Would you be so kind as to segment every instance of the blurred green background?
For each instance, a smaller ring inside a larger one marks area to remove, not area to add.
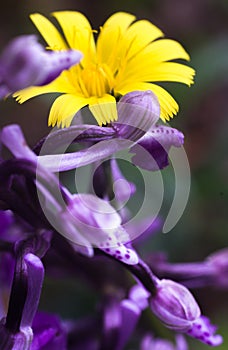
[[[28,17],[30,13],[37,12],[47,15],[52,11],[68,9],[82,11],[90,20],[94,29],[98,29],[113,12],[120,11],[126,11],[135,14],[138,19],[146,18],[163,30],[166,36],[181,42],[191,56],[190,65],[195,68],[197,73],[194,86],[190,88],[174,83],[163,84],[179,102],[180,111],[177,117],[171,122],[171,126],[176,127],[183,131],[185,135],[185,147],[191,167],[191,192],[188,204],[181,219],[175,228],[167,235],[159,234],[146,243],[146,249],[142,246],[142,254],[146,255],[149,251],[158,249],[167,251],[171,261],[188,261],[201,260],[215,250],[228,246],[228,188],[227,184],[228,170],[228,160],[227,156],[228,142],[228,0],[118,0],[105,2],[101,0],[93,1],[86,0],[24,1],[9,0],[1,3],[0,22],[0,49],[12,38],[20,34],[37,33]],[[10,98],[5,101],[0,102],[0,126],[12,123],[20,124],[30,145],[34,145],[38,139],[48,133],[47,122],[48,111],[51,104],[51,97],[47,95],[33,99],[20,106]],[[228,304],[227,291],[221,291],[208,288],[195,292],[203,311],[216,323],[220,325],[220,330],[226,339],[225,344],[219,349],[227,349],[228,345]],[[192,348],[203,349],[208,347],[195,342]],[[169,170],[165,170],[164,177],[169,179]]]

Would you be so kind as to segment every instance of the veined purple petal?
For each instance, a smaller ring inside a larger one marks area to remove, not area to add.
[[[82,125],[72,125],[68,128],[58,129],[57,128],[53,129],[45,139],[40,140],[40,142],[35,146],[34,151],[39,154],[41,149],[41,155],[50,154],[55,154],[57,149],[62,148],[64,149],[73,143],[94,142],[105,140],[116,137],[116,133],[113,128],[109,127],[102,127],[94,125],[89,125],[86,124]]]
[[[170,127],[164,126],[155,126],[150,129],[139,141],[137,145],[133,146],[131,149],[131,153],[136,153],[132,158],[133,163],[145,169],[154,171],[157,170],[162,169],[169,164],[168,157],[168,152],[172,146],[176,147],[180,147],[184,141],[184,137],[182,133],[176,129]]]
[[[132,144],[132,142],[128,140],[114,139],[110,139],[112,140],[107,140],[101,141],[94,145],[86,149],[81,151],[63,154],[38,156],[38,161],[40,165],[44,167],[53,172],[59,172],[73,169],[93,163],[93,162],[102,160],[121,150],[129,148]]]

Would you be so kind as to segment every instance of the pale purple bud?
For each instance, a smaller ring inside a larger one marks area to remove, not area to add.
[[[146,133],[158,120],[160,116],[160,106],[156,96],[149,90],[147,91],[134,91],[127,94],[122,97],[117,105],[118,115],[118,122],[113,123],[113,127],[117,130],[119,136],[129,140],[136,141]]]
[[[158,282],[157,287],[157,291],[155,296],[151,297],[150,306],[155,315],[169,328],[178,331],[184,332],[188,330],[192,327],[193,322],[197,320],[200,316],[200,309],[198,305],[193,296],[187,288],[182,285],[171,280],[167,280],[163,279]]]
[[[79,63],[82,57],[82,53],[76,50],[60,51],[45,51],[42,45],[38,43],[36,35],[25,35],[13,39],[4,49],[0,58],[0,98],[2,98],[9,94],[16,92],[18,90],[34,85],[44,85],[55,79],[63,70],[68,69],[73,65]]]
[[[134,105],[139,106],[145,109],[152,111],[154,111],[156,115],[160,115],[160,107],[156,96],[149,90],[145,90],[147,91],[136,91],[130,92],[123,96],[120,100],[121,103],[133,104]]]

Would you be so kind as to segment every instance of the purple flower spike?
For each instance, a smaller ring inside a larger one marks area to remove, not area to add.
[[[163,279],[158,282],[156,295],[152,297],[150,302],[150,306],[155,315],[169,328],[178,331],[185,332],[189,330],[192,326],[193,322],[197,320],[200,316],[200,309],[197,303],[192,295],[188,289],[182,285],[175,282],[171,280],[167,280]]]
[[[201,316],[198,320],[193,323],[192,328],[187,331],[187,334],[195,338],[208,345],[213,346],[217,346],[222,344],[223,340],[222,336],[221,335],[217,335],[213,334],[216,332],[217,327],[211,324],[209,319],[205,316]]]
[[[80,52],[75,50],[51,52],[45,51],[41,44],[38,43],[36,36],[31,35],[14,38],[5,48],[0,58],[0,98],[4,98],[9,94],[16,92],[18,90],[34,85],[44,85],[55,79],[63,70],[68,69],[73,65],[78,64],[82,57]]]

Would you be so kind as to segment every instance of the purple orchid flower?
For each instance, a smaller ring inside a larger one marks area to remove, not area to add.
[[[41,44],[38,43],[36,35],[25,35],[13,39],[4,49],[0,57],[0,99],[21,89],[34,85],[46,85],[59,76],[63,71],[80,62],[82,57],[82,53],[76,50],[58,51],[53,52],[51,51],[45,51]]]
[[[156,125],[160,114],[160,108],[157,100],[151,91],[136,91],[127,94],[121,98],[117,105],[118,117],[118,121],[113,123],[108,127],[102,127],[90,125],[74,125],[68,128],[51,132],[46,139],[36,147],[36,152],[41,151],[37,161],[52,172],[59,172],[73,169],[96,162],[103,160],[117,152],[128,148],[132,153],[136,153],[133,158],[134,163],[148,170],[157,170],[165,167],[168,163],[168,153],[171,146],[181,147],[184,139],[183,134],[177,130],[166,126]],[[72,143],[88,144],[92,145],[80,151],[70,153],[66,153],[67,147]],[[142,151],[145,158],[145,161],[142,160]],[[59,148],[60,154],[55,153]]]

